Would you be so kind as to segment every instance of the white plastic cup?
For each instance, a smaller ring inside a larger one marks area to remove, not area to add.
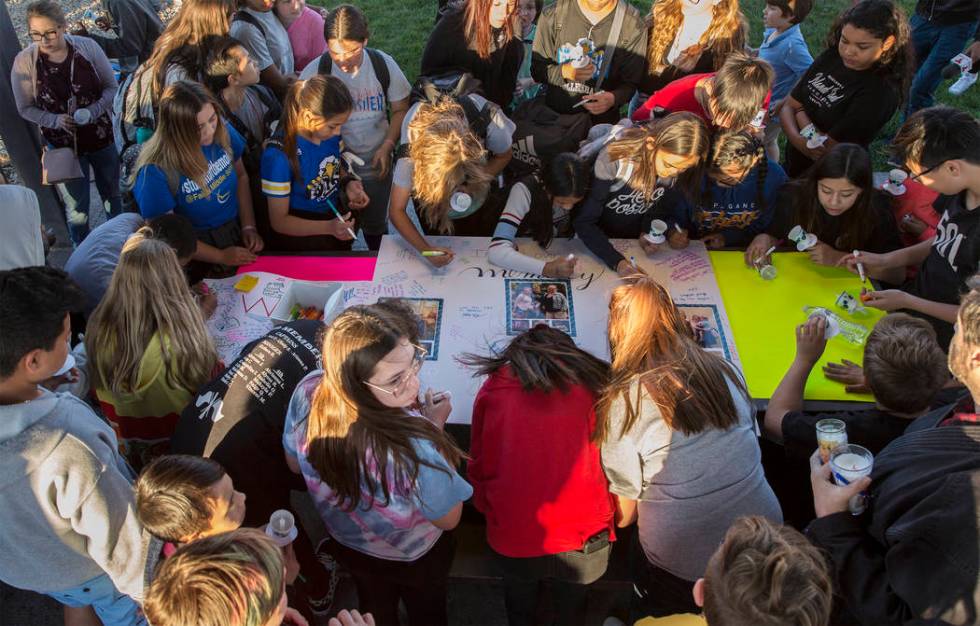
[[[823,463],[829,462],[831,454],[833,450],[848,443],[846,427],[846,423],[841,420],[835,419],[822,419],[815,424],[816,434],[820,456]]]
[[[851,484],[872,473],[874,457],[871,452],[862,446],[851,444],[844,444],[831,451],[830,458],[831,469],[834,480],[837,485],[844,486]],[[850,498],[848,505],[850,512],[854,515],[859,515],[867,509],[867,492],[862,492]]]
[[[294,541],[298,534],[293,514],[287,510],[281,509],[276,511],[271,515],[270,520],[265,529],[266,534],[282,548]]]
[[[456,191],[452,195],[450,201],[451,210],[456,213],[465,213],[472,206],[473,198],[468,193]]]
[[[78,108],[73,114],[73,118],[76,124],[81,125],[86,125],[91,122],[92,116],[91,111],[86,108]]]
[[[586,67],[591,63],[591,59],[587,55],[583,54],[583,55],[571,61],[572,67],[576,69],[582,69]]]
[[[758,270],[760,275],[763,279],[768,281],[775,279],[778,273],[774,265],[769,264],[761,266]]]

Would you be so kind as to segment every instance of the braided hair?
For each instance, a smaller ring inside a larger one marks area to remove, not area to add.
[[[766,210],[765,187],[768,170],[768,164],[763,143],[749,130],[739,130],[720,134],[716,137],[712,150],[712,155],[708,171],[709,178],[718,181],[727,177],[722,168],[738,167],[742,172],[738,182],[744,180],[754,169],[758,167],[755,204],[762,214]],[[710,185],[705,185],[702,205],[710,205]]]

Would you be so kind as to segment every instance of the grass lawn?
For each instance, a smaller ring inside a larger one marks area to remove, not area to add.
[[[412,82],[418,71],[420,57],[433,23],[436,10],[436,0],[349,0],[363,10],[368,18],[372,34],[371,45],[384,50],[393,56]],[[818,1],[801,28],[815,58],[823,49],[823,42],[838,10],[847,3],[843,1]],[[963,97],[951,96],[947,90],[951,81],[944,81],[937,90],[937,102],[960,107],[976,114],[980,109],[980,86],[971,87]],[[742,9],[748,19],[750,26],[749,42],[756,47],[761,43],[764,0],[743,0]],[[878,140],[872,147],[876,169],[885,169],[886,143]],[[898,128],[898,119],[897,115],[884,131],[883,136],[890,137]],[[914,5],[914,0],[898,0],[905,10],[911,12]],[[631,1],[645,13],[649,10],[650,2]],[[330,7],[338,3],[312,0],[314,4]]]

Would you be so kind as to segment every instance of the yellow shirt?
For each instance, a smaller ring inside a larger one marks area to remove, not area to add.
[[[707,626],[707,622],[702,615],[686,614],[679,614],[660,618],[648,617],[637,621],[633,626]]]

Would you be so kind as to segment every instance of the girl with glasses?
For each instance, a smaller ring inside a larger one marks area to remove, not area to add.
[[[454,470],[463,453],[442,429],[452,409],[448,396],[428,391],[420,404],[418,373],[426,354],[418,345],[418,318],[403,304],[396,301],[349,308],[325,332],[323,343],[324,369],[311,373],[297,386],[287,411],[283,440],[287,462],[294,472],[302,474],[316,506],[332,538],[333,556],[353,574],[362,612],[370,611],[380,624],[397,624],[398,601],[404,600],[411,624],[447,625],[446,598],[448,574],[455,548],[449,531],[459,523],[463,503],[473,490]]]
[[[50,148],[72,148],[78,159],[83,177],[66,182],[65,188],[74,205],[68,216],[69,231],[74,245],[79,245],[89,232],[90,172],[94,170],[97,189],[103,202],[108,202],[110,218],[122,212],[118,153],[113,145],[111,110],[117,86],[113,71],[105,54],[95,42],[88,38],[66,34],[66,19],[62,7],[50,0],[42,0],[28,5],[26,15],[32,44],[20,52],[14,60],[11,81],[18,112],[26,120],[38,125],[45,144]]]

